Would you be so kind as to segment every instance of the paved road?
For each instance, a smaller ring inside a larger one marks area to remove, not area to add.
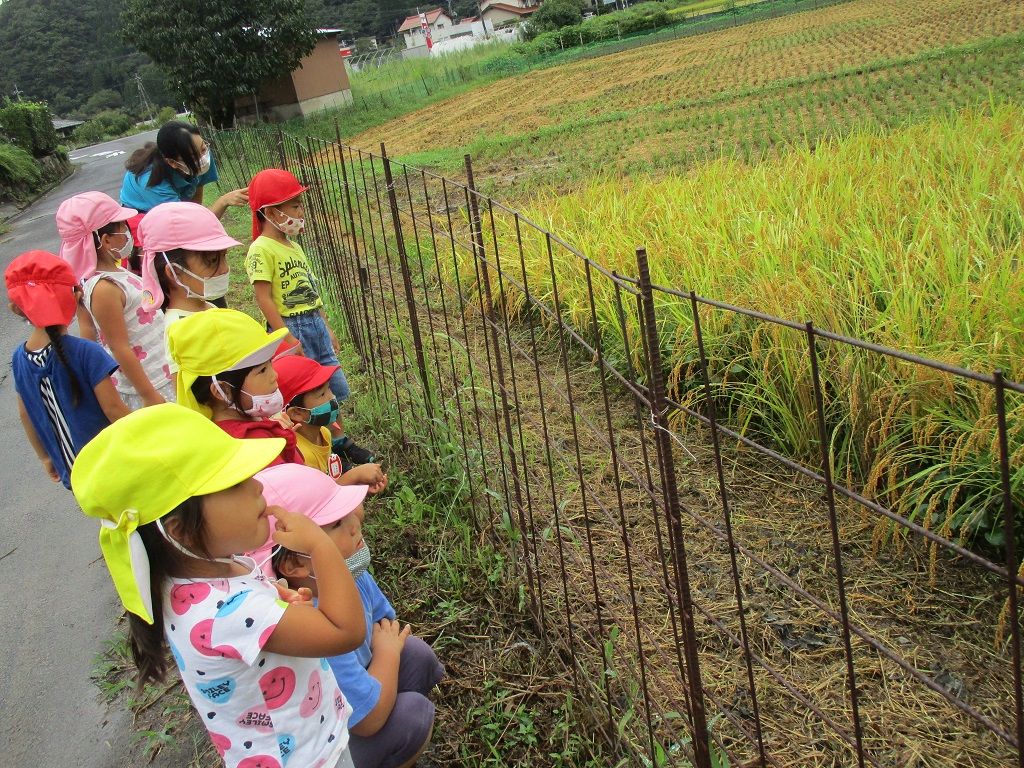
[[[119,709],[110,712],[100,703],[89,677],[95,655],[110,636],[119,605],[99,554],[96,523],[80,514],[69,491],[47,479],[26,441],[19,422],[10,367],[11,351],[28,336],[25,325],[8,311],[6,293],[0,311],[0,527],[0,580],[6,592],[0,607],[0,766],[14,768],[112,768],[122,765],[131,736],[131,720]],[[102,190],[116,198],[123,172],[125,153],[156,136],[154,132],[74,151],[72,156],[79,168],[70,179],[11,221],[12,231],[0,237],[0,270],[17,254],[35,247],[57,251],[58,240],[53,217],[61,200],[87,190]]]

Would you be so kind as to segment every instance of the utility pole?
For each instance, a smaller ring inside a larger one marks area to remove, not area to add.
[[[136,73],[134,76],[134,80],[137,86],[142,104],[146,114],[151,122],[156,119],[148,99],[142,79],[140,74]]]

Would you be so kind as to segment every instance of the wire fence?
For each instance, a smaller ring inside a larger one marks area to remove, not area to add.
[[[555,235],[477,189],[468,155],[465,180],[449,179],[390,160],[386,153],[256,128],[213,135],[223,175],[238,187],[264,167],[288,167],[307,185],[305,243],[326,300],[342,321],[378,395],[394,403],[402,442],[426,461],[456,460],[464,471],[475,530],[508,551],[522,581],[522,600],[549,652],[564,659],[573,688],[610,744],[635,766],[1023,766],[1024,759],[1017,546],[1021,442],[1015,415],[1024,387],[995,373],[978,373],[708,299],[681,288],[651,284],[648,253],[637,250],[635,277],[610,272]],[[930,397],[961,398],[972,392],[992,405],[988,443],[1005,547],[969,550],[927,515],[912,519],[882,502],[886,477],[866,483],[835,473],[837,351],[858,355],[867,371],[879,361],[908,368],[918,379],[941,382]],[[784,455],[736,420],[723,387],[736,361],[707,334],[722,326],[771,329],[775,343],[801,347],[803,366],[792,372],[787,402],[812,435],[812,458]],[[686,335],[697,351],[684,373],[670,376],[663,358]]]

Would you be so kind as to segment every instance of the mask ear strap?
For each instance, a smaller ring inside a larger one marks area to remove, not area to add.
[[[193,559],[221,562],[231,564],[236,562],[234,558],[208,558],[198,555],[187,548],[173,537],[168,534],[163,526],[160,518],[157,518],[155,522],[162,536],[176,549],[183,554]]]
[[[232,398],[228,396],[223,387],[221,382],[217,378],[216,376],[211,376],[211,390],[214,392],[232,409],[239,410],[234,403]]]

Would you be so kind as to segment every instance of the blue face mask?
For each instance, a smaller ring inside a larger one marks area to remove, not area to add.
[[[328,426],[334,423],[338,420],[340,413],[340,406],[337,399],[333,399],[312,409],[301,409],[309,411],[309,418],[307,423],[312,426],[323,427]]]

